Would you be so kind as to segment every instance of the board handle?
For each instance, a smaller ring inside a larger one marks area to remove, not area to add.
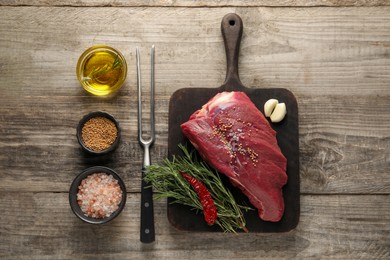
[[[223,17],[221,24],[221,30],[224,42],[226,54],[227,68],[225,81],[221,87],[222,90],[225,91],[242,90],[245,88],[241,82],[239,78],[238,65],[239,52],[243,29],[243,23],[241,17],[234,13],[229,13]]]

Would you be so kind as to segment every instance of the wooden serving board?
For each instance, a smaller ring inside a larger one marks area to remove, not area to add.
[[[200,108],[219,92],[226,91],[242,91],[246,93],[262,113],[265,101],[271,98],[275,98],[286,104],[287,114],[282,122],[271,125],[277,133],[277,140],[282,152],[287,159],[287,169],[288,181],[283,190],[285,206],[285,211],[281,220],[275,223],[262,221],[258,216],[257,210],[247,211],[245,215],[249,232],[286,232],[296,227],[299,221],[300,209],[299,158],[298,123],[298,111],[297,102],[293,94],[286,89],[278,88],[266,88],[262,89],[246,88],[240,81],[238,71],[238,61],[239,49],[243,28],[242,18],[235,14],[227,14],[222,20],[221,28],[226,50],[227,64],[227,70],[226,79],[223,85],[217,88],[188,88],[180,89],[171,96],[169,107],[169,122],[168,149],[169,157],[182,154],[178,147],[180,143],[190,145],[186,137],[182,134],[180,125],[188,120],[191,114]],[[185,206],[178,204],[171,204],[168,199],[168,219],[173,226],[181,230],[192,231],[222,231],[218,226],[208,226],[204,220],[203,215]],[[245,196],[236,188],[231,185],[225,177],[221,174],[237,201],[253,207]]]

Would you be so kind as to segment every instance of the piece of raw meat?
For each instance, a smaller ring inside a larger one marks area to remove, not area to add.
[[[229,177],[232,184],[240,188],[254,206],[258,209],[259,217],[266,221],[278,222],[284,213],[284,204],[282,188],[287,183],[286,167],[287,161],[277,144],[276,133],[262,114],[244,92],[222,92],[215,96],[199,110],[192,114],[189,120],[181,125],[182,131],[198,151],[204,160],[221,173]]]

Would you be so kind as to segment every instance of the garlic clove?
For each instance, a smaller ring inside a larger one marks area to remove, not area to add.
[[[270,117],[271,121],[274,123],[276,123],[282,121],[287,113],[286,107],[285,103],[278,103],[275,107]]]
[[[266,117],[270,117],[275,108],[278,103],[278,100],[274,99],[269,99],[264,105],[264,113]]]

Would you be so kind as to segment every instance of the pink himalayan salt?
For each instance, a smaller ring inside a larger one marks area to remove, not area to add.
[[[103,173],[95,173],[90,175],[81,181],[78,192],[77,197],[78,204],[86,216],[94,218],[103,218],[108,217],[117,210],[122,199],[122,191],[119,185],[117,180],[111,175]]]

